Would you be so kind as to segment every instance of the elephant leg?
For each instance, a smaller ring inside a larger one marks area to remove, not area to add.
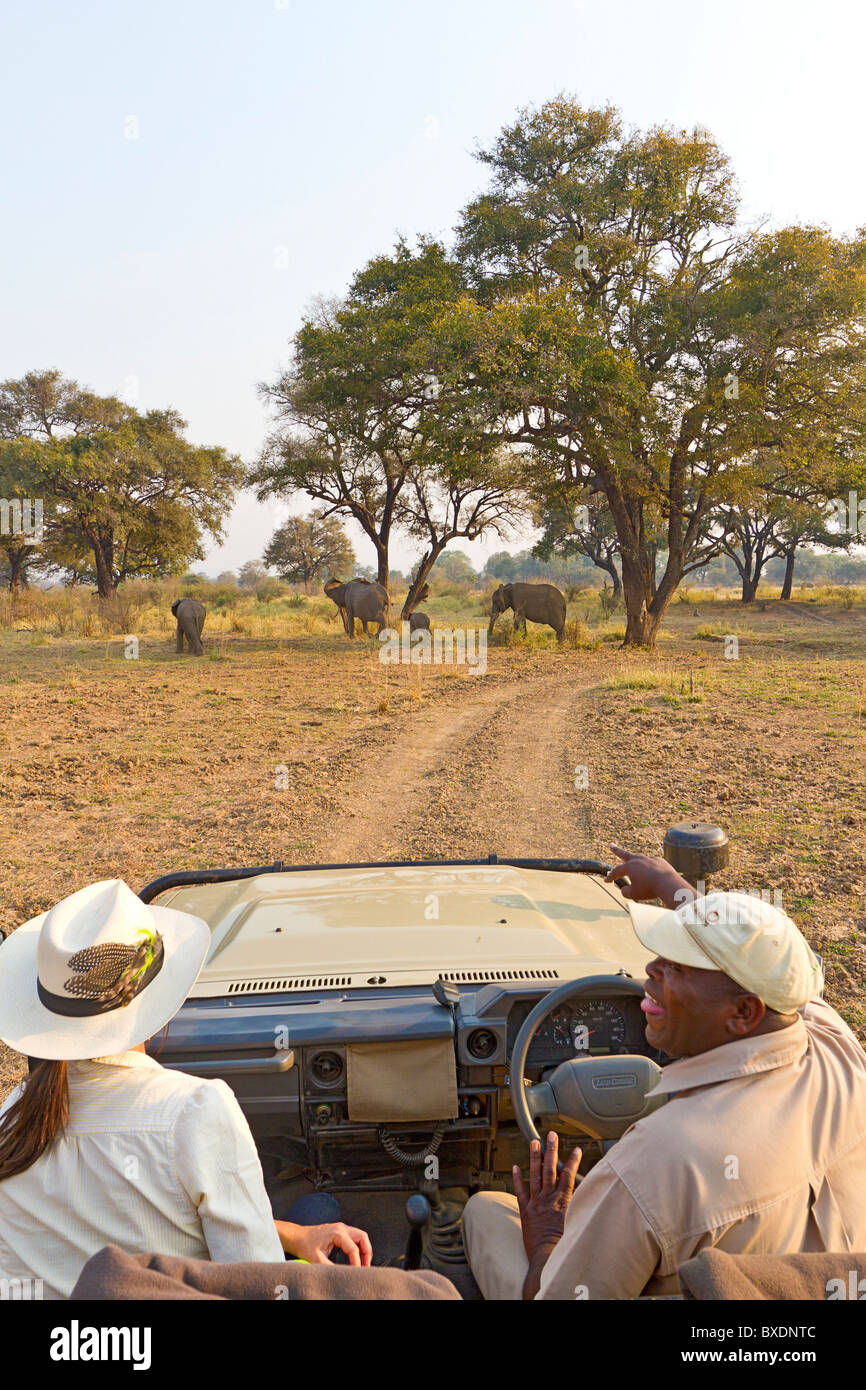
[[[347,608],[347,614],[346,631],[350,639],[354,639],[355,633],[355,617],[354,610]]]
[[[193,654],[199,656],[203,654],[203,646],[200,637],[200,631],[197,624],[193,628],[192,632],[189,636],[190,644]]]
[[[183,629],[179,619],[177,622],[176,645],[176,654],[183,654]]]

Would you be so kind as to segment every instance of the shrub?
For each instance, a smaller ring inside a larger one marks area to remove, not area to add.
[[[267,604],[272,602],[283,594],[284,591],[283,586],[278,579],[272,577],[268,577],[256,584],[254,592],[258,602]]]

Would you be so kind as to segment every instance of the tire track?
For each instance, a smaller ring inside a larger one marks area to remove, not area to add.
[[[345,809],[336,816],[337,827],[318,843],[323,862],[384,858],[481,857],[494,850],[501,855],[569,856],[587,853],[592,839],[591,792],[575,787],[575,766],[572,761],[576,703],[589,686],[570,672],[537,676],[532,672],[514,686],[483,688],[465,708],[432,711],[374,761],[369,759],[343,794]]]

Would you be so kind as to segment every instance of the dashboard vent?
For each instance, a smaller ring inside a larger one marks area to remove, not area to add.
[[[484,982],[502,982],[526,980],[560,979],[558,970],[540,968],[538,969],[515,969],[463,971],[442,972],[440,978],[446,981],[457,983]]]
[[[297,992],[315,989],[347,987],[352,984],[352,976],[319,976],[276,980],[236,981],[229,984],[227,994],[265,993],[290,991]]]

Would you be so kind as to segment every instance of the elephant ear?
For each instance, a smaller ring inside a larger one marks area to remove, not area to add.
[[[179,607],[181,600],[179,599],[174,602],[171,606],[171,612],[173,616],[177,617],[177,611]]]
[[[510,583],[502,586],[502,593],[505,607],[511,606],[513,602],[513,587]]]

